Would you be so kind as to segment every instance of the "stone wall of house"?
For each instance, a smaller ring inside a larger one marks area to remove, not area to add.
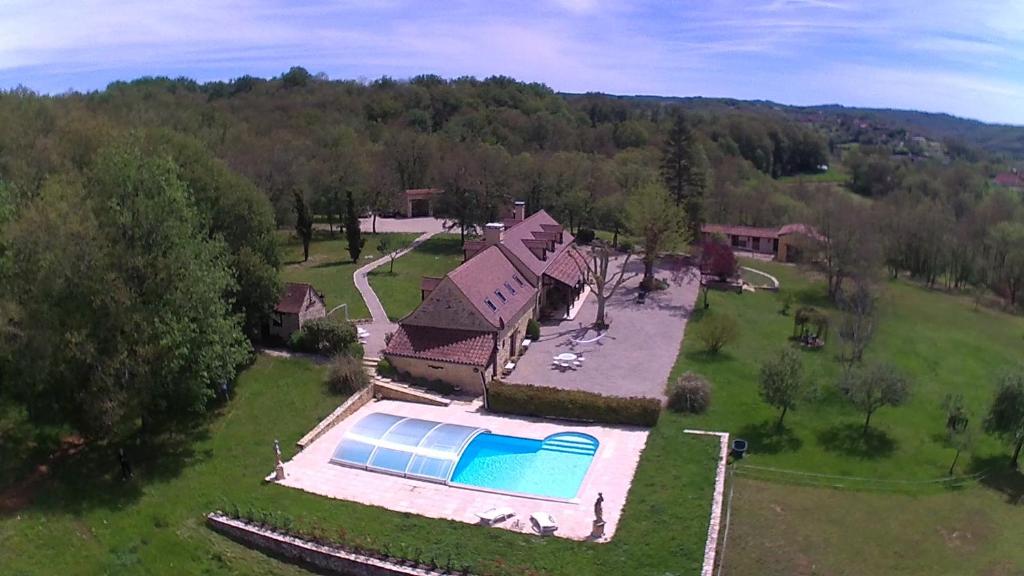
[[[406,324],[478,331],[493,331],[494,327],[482,317],[476,309],[453,283],[450,279],[445,278],[431,293],[425,301],[402,322]]]
[[[499,372],[506,363],[512,358],[510,337],[516,333],[516,339],[517,355],[523,353],[520,346],[522,341],[526,336],[527,326],[531,318],[533,318],[536,311],[536,298],[532,298],[517,315],[514,323],[510,322],[503,331],[499,333],[498,347],[497,352],[497,359],[495,365]]]
[[[375,381],[372,386],[374,395],[384,399],[424,404],[436,406],[449,406],[452,402],[442,396],[410,388],[404,385],[391,382]]]
[[[300,312],[298,322],[300,327],[310,320],[326,317],[326,309],[323,302],[316,296],[310,293]]]
[[[347,576],[442,576],[442,572],[424,567],[405,566],[396,561],[391,561],[353,553],[334,547],[321,545],[292,536],[256,527],[240,520],[233,519],[217,513],[212,513],[207,516],[207,524],[213,530],[243,545],[273,557],[313,569],[317,572]]]
[[[291,334],[300,328],[299,316],[294,314],[279,314],[275,312],[271,314],[281,317],[281,323],[279,326],[274,324],[272,319],[271,321],[270,332],[271,336],[279,337],[286,342]]]
[[[442,380],[459,387],[463,393],[475,395],[483,394],[483,378],[490,378],[487,369],[466,365],[404,357],[389,356],[388,359],[392,366],[401,373],[410,375],[415,378],[424,378],[430,380]]]

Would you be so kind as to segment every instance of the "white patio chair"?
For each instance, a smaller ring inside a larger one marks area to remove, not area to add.
[[[558,528],[555,518],[551,514],[544,512],[538,512],[531,515],[531,523],[535,531],[540,534],[543,535],[553,534]]]
[[[493,525],[513,517],[515,513],[512,509],[505,507],[492,507],[489,510],[475,514],[482,524]]]

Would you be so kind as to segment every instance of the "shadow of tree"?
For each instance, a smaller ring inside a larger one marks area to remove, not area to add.
[[[310,266],[307,268],[316,269],[331,268],[350,264],[354,264],[351,259],[343,259],[341,260],[336,260],[324,262]]]
[[[784,426],[779,430],[776,426],[776,421],[772,419],[755,424],[747,424],[736,433],[736,438],[745,439],[748,443],[751,453],[775,454],[786,451],[795,451],[801,448],[803,441],[795,435],[790,427]]]
[[[833,426],[822,431],[816,436],[818,441],[827,451],[839,452],[863,459],[873,459],[889,457],[894,451],[897,443],[885,432],[871,427],[864,433],[862,424],[856,423],[847,423]]]
[[[1010,467],[1010,459],[1008,455],[1000,454],[1000,455],[972,458],[967,470],[972,474],[981,473],[985,474],[980,480],[981,484],[1004,495],[1007,503],[1014,505],[1024,504],[1024,475],[1019,470]]]

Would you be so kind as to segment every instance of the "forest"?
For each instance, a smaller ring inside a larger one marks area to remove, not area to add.
[[[1006,307],[1017,307],[1024,287],[1024,211],[1019,190],[993,187],[992,176],[1013,166],[1004,149],[899,123],[899,116],[866,116],[847,110],[810,110],[717,101],[701,102],[556,93],[548,87],[503,77],[446,79],[431,75],[366,82],[332,80],[296,67],[272,79],[243,76],[226,83],[152,77],[112,84],[102,91],[45,96],[22,88],[0,93],[0,398],[13,401],[35,420],[67,424],[88,436],[105,437],[130,428],[161,428],[202,414],[218,389],[252,359],[251,343],[279,293],[276,230],[294,227],[296,198],[334,228],[344,226],[350,197],[359,213],[392,214],[404,189],[434,187],[445,189],[439,210],[464,236],[503,213],[511,199],[526,200],[529,212],[545,208],[574,231],[587,227],[637,237],[634,206],[678,206],[692,241],[702,222],[771,226],[795,222],[812,224],[830,239],[822,265],[832,293],[882,270],[911,276],[931,286],[997,296]]]

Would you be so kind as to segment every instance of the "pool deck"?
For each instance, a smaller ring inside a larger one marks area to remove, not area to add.
[[[456,402],[447,408],[387,400],[369,403],[331,429],[284,465],[286,478],[278,484],[333,498],[342,499],[428,517],[478,524],[475,514],[496,507],[508,507],[515,511],[515,517],[494,526],[532,534],[530,515],[536,512],[548,512],[555,518],[559,527],[554,536],[579,540],[590,540],[594,517],[594,503],[599,491],[604,494],[605,533],[598,541],[610,540],[616,529],[640,455],[646,444],[648,430],[642,428],[612,427],[497,415],[483,411],[480,402]],[[489,429],[493,433],[542,439],[557,432],[575,431],[593,435],[601,444],[574,502],[557,501],[536,497],[508,495],[411,479],[336,465],[329,462],[335,448],[348,429],[366,415],[379,412]]]

